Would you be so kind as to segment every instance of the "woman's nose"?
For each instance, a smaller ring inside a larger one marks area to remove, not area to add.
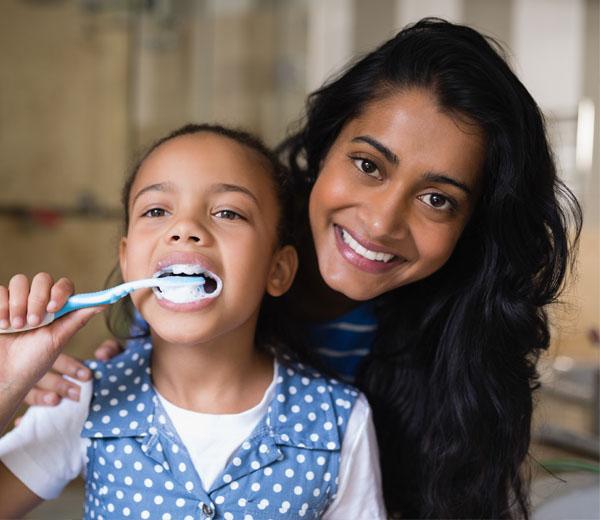
[[[397,239],[404,238],[408,233],[410,215],[408,204],[405,204],[402,198],[389,192],[379,197],[375,197],[365,202],[363,206],[364,210],[362,220],[372,239]]]

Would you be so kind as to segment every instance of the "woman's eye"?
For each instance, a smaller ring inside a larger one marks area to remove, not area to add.
[[[222,219],[230,220],[243,219],[241,215],[236,212],[232,210],[219,210],[221,211],[217,211],[214,215]]]
[[[359,170],[361,172],[379,180],[383,179],[376,164],[372,161],[367,159],[354,157],[353,161],[355,165]]]
[[[161,217],[166,215],[166,210],[165,210],[161,208],[152,208],[148,210],[142,215],[144,216],[153,218],[154,217]]]
[[[419,197],[424,203],[433,208],[437,210],[447,210],[449,211],[455,209],[456,205],[452,200],[445,196],[438,193],[429,193]]]

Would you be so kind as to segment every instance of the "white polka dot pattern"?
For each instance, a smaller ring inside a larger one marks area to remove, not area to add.
[[[125,352],[107,364],[96,362],[87,363],[95,372],[94,392],[89,415],[81,435],[90,439],[87,456],[89,460],[86,482],[85,519],[122,518],[228,520],[254,519],[319,518],[337,492],[341,440],[358,393],[350,386],[328,379],[300,364],[278,365],[275,393],[267,415],[252,434],[233,455],[223,473],[208,490],[204,489],[185,448],[157,398],[151,384],[149,361],[152,346],[140,340],[130,342]]]

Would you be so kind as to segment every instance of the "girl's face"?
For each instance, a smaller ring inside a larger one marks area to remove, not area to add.
[[[157,298],[151,290],[136,291],[132,296],[135,305],[158,336],[169,342],[187,344],[208,341],[233,330],[253,330],[259,307],[266,290],[276,296],[286,291],[295,272],[295,251],[290,247],[278,249],[277,244],[278,204],[267,161],[256,152],[228,138],[207,132],[177,137],[168,141],[153,151],[143,163],[134,181],[129,198],[130,221],[127,234],[120,246],[120,265],[125,281],[150,277],[174,264],[183,264],[211,271],[221,278],[224,287],[218,297],[185,304],[178,304]]]
[[[413,89],[395,94],[367,106],[360,116],[346,124],[325,158],[310,197],[309,215],[321,275],[328,286],[354,300],[367,300],[399,287],[424,278],[438,270],[448,260],[473,210],[479,196],[484,156],[484,140],[481,130],[475,125],[442,112],[431,94],[427,90]]]

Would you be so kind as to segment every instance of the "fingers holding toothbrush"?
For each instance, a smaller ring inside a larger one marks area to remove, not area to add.
[[[47,312],[54,312],[62,307],[74,289],[73,283],[68,278],[62,278],[55,283],[49,273],[37,273],[30,283],[27,277],[21,273],[12,277],[7,287],[0,286],[0,329],[5,329],[11,326],[16,329],[28,326],[35,326],[39,324]]]
[[[45,327],[8,334],[0,334],[0,425],[7,421],[20,401],[31,388],[50,368],[69,339],[86,324],[91,317],[101,311],[103,307],[89,307],[68,314]],[[10,280],[8,287],[0,286],[0,324],[5,330],[9,326],[18,328],[39,323],[47,311],[52,312],[61,308],[73,290],[73,283],[64,277],[55,284],[49,274],[41,273],[30,282],[25,275],[16,275]]]

